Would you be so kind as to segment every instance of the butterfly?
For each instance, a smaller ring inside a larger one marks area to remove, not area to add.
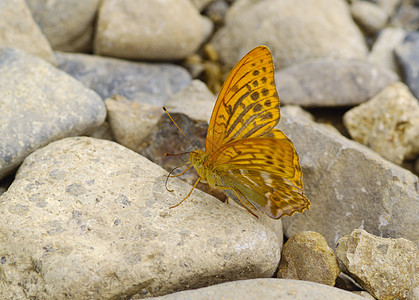
[[[233,69],[224,83],[216,101],[210,120],[206,138],[206,150],[191,150],[189,167],[181,174],[172,177],[183,175],[192,165],[196,170],[199,176],[188,195],[179,203],[170,208],[176,207],[189,197],[199,181],[206,182],[212,187],[219,188],[254,215],[254,211],[259,211],[274,219],[278,219],[284,215],[292,215],[296,212],[301,212],[310,207],[310,202],[303,193],[302,172],[299,162],[299,157],[290,139],[281,131],[274,128],[280,120],[280,104],[275,85],[273,60],[269,49],[265,46],[258,46],[252,50],[241,59]]]

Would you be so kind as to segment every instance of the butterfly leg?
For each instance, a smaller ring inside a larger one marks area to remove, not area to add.
[[[188,166],[181,174],[175,175],[171,175],[171,174],[174,170],[178,168],[178,167],[175,168],[170,171],[166,178],[165,186],[166,188],[169,192],[173,192],[173,190],[169,190],[167,187],[167,185],[169,177],[176,177],[184,175],[192,166],[192,165]]]
[[[184,175],[192,166],[193,165],[189,165],[181,174],[173,175],[172,175],[169,173],[168,177],[178,177]]]
[[[198,178],[198,179],[194,184],[192,188],[188,194],[182,201],[177,204],[173,206],[169,207],[170,209],[174,208],[178,206],[183,202],[190,196],[192,192],[195,188],[198,183],[201,179],[202,178]]]

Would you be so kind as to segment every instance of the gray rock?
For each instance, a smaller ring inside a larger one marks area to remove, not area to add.
[[[60,1],[26,0],[27,3],[36,22],[48,39],[53,49],[63,51],[86,51],[91,49],[92,38],[93,34],[93,25],[100,1],[98,0],[78,1],[80,0]]]
[[[308,231],[304,231],[296,234],[289,238],[283,247],[281,254],[281,259],[278,270],[277,276],[280,278],[295,279],[315,282],[332,286],[334,286],[340,271],[337,259],[332,249],[331,249],[322,235],[316,232]]]
[[[114,96],[105,100],[105,104],[108,112],[108,120],[111,128],[112,134],[116,142],[134,151],[138,150],[139,145],[143,142],[153,127],[155,127],[163,112],[162,108],[146,103],[140,103],[129,101],[125,97],[114,95]]]
[[[375,34],[385,26],[389,17],[385,10],[378,5],[374,3],[366,1],[354,1],[351,6],[351,13],[353,17],[362,28],[369,34]]]
[[[419,99],[419,32],[410,32],[406,37],[404,41],[401,45],[396,48],[395,53],[397,59],[400,65],[404,79],[404,81],[409,87],[415,97]]]
[[[401,4],[402,0],[373,0],[372,2],[376,3],[378,5],[386,12],[388,16],[393,16],[395,13],[400,4]],[[358,1],[365,1],[363,0],[355,0]]]
[[[155,105],[160,106],[164,104],[176,93],[181,90],[190,83],[191,78],[188,72],[184,69],[176,65],[166,64],[137,63],[116,59],[80,54],[69,54],[56,52],[56,55],[59,68],[68,73],[80,81],[88,87],[94,90],[104,99],[110,97],[114,94],[122,95],[132,101],[144,102]]]
[[[296,118],[290,118],[285,113],[278,127],[291,139],[299,155],[303,173],[304,192],[312,204],[309,210],[291,217],[286,217],[282,219],[286,236],[291,236],[298,232],[311,230],[321,233],[326,239],[329,245],[334,248],[338,239],[343,236],[350,233],[354,228],[362,228],[378,236],[389,237],[404,237],[415,242],[419,242],[419,218],[419,183],[418,177],[406,170],[389,162],[368,148],[344,137],[335,131],[330,130],[324,126],[307,120]]]
[[[352,233],[339,239],[336,251],[337,256],[342,263],[345,269],[357,282],[377,299],[406,299],[408,295],[414,287],[419,286],[419,255],[417,244],[402,238],[396,239],[387,239],[374,236],[361,229],[355,229]]]
[[[370,100],[346,112],[343,118],[344,123],[350,134],[353,139],[369,147],[387,159],[395,163],[400,165],[405,158],[413,158],[419,154],[419,102],[410,92],[407,86],[400,82],[398,82],[390,85]]]
[[[64,139],[50,144],[28,156],[17,173],[15,180],[6,193],[0,195],[0,275],[0,299],[50,298],[65,297],[69,299],[113,299],[128,298],[135,295],[139,298],[162,295],[180,290],[191,289],[232,280],[273,276],[279,262],[280,252],[276,236],[250,213],[225,204],[210,196],[197,190],[181,205],[173,209],[168,209],[184,197],[192,187],[176,179],[171,180],[172,194],[165,189],[166,172],[140,155],[116,143],[84,137]]]
[[[394,51],[398,45],[400,45],[406,36],[407,32],[401,28],[388,27],[380,31],[378,36],[372,47],[371,51],[368,55],[368,61],[376,65],[387,69],[392,71],[396,74],[400,73],[399,72],[399,67],[395,58]]]
[[[257,1],[249,0],[235,1],[227,13],[224,27],[217,31],[212,41],[221,59],[228,67],[232,68],[240,58],[253,48],[261,44],[266,44],[271,50],[275,62],[275,66],[279,69],[309,60],[320,58],[349,59],[362,59],[366,57],[367,49],[363,36],[351,17],[348,6],[344,0],[296,0],[292,1],[274,0]]]
[[[106,110],[102,100],[98,95],[73,78],[40,59],[11,48],[0,49],[0,110],[1,114],[0,137],[0,178],[2,178],[17,167],[25,157],[35,150],[51,142],[64,137],[82,134],[91,128],[99,125],[105,120]]]
[[[300,64],[275,72],[275,78],[278,94],[283,104],[291,104],[314,107],[319,106],[349,106],[359,104],[368,100],[388,85],[398,80],[398,76],[392,72],[364,61],[358,61],[354,60],[346,61],[342,61],[326,59],[321,59]]]
[[[189,0],[165,1],[108,0],[102,2],[98,15],[94,45],[95,54],[134,59],[142,59],[165,60],[182,59],[196,51],[212,31],[212,24],[210,20],[200,15],[199,11]]]
[[[166,106],[167,110],[171,113],[177,112],[184,113],[195,120],[197,120],[209,122],[214,105],[215,105],[216,97],[201,80],[193,80],[190,84],[181,91],[172,97]]]
[[[38,26],[35,22],[27,5],[24,0],[9,0],[7,1],[1,1],[0,8],[0,47],[11,47],[20,49],[45,60],[55,65],[55,58],[50,45]]]
[[[246,280],[230,282],[191,291],[186,291],[149,299],[158,300],[187,300],[192,299],[199,300],[220,299],[243,300],[251,300],[255,299],[264,300],[272,299],[295,300],[304,300],[308,299],[315,300],[333,299],[350,300],[365,300],[365,298],[340,289],[317,283],[299,280],[281,279],[255,279],[251,280]]]

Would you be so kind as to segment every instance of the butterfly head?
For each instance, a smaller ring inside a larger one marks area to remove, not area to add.
[[[203,165],[202,164],[206,161],[206,156],[204,151],[200,150],[195,150],[190,152],[190,161],[192,165],[196,168]]]

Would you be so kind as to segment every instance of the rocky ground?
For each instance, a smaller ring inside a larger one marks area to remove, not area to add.
[[[171,0],[149,1],[121,0],[50,1],[34,0],[0,0],[0,299],[7,299],[176,299],[419,299],[419,75],[419,1],[409,0]],[[278,126],[295,144],[303,171],[304,190],[311,203],[310,210],[277,221],[261,215],[258,219],[239,206],[225,203],[225,195],[202,184],[180,207],[168,209],[187,195],[196,176],[193,172],[184,175],[184,181],[172,177],[166,185],[167,171],[188,161],[186,156],[164,156],[190,150],[190,146],[163,112],[160,106],[165,105],[179,125],[196,146],[204,147],[207,124],[220,86],[233,66],[251,49],[262,44],[270,47],[276,68],[275,79],[281,103],[281,120]]]

